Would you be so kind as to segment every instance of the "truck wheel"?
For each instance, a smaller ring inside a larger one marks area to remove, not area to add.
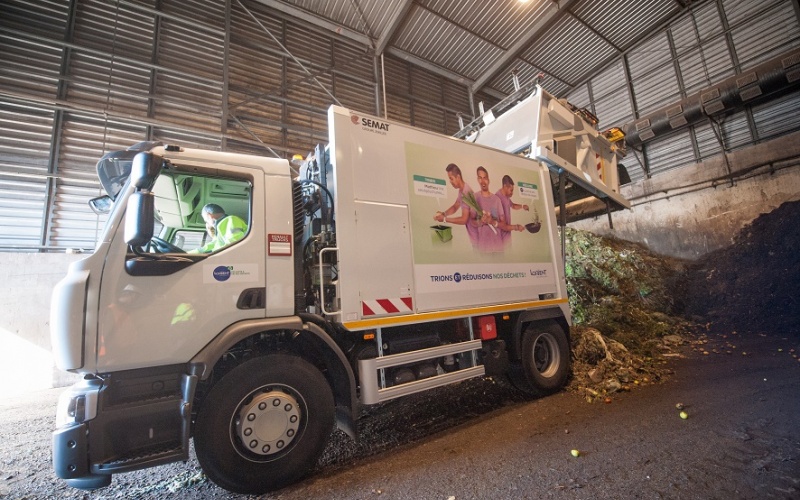
[[[550,321],[530,324],[523,334],[522,343],[521,362],[512,367],[509,377],[514,385],[525,392],[537,395],[547,395],[557,391],[563,387],[569,374],[570,358],[570,352],[567,338],[561,326],[555,322]]]
[[[330,387],[321,372],[306,360],[292,355],[273,354],[247,361],[227,374],[211,390],[199,410],[194,431],[195,450],[202,469],[212,481],[223,488],[237,493],[260,494],[283,487],[299,480],[314,467],[330,435],[334,421],[334,401]]]

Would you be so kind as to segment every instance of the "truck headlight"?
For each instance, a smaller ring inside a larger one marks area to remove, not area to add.
[[[58,411],[57,426],[61,427],[67,424],[76,423],[81,423],[85,421],[86,398],[85,395],[75,396],[69,396],[71,397],[60,398]]]
[[[92,419],[96,416],[99,386],[102,385],[100,381],[91,380],[91,381],[84,380],[74,385],[62,393],[59,398],[56,417],[56,427],[60,428],[64,426],[75,424],[79,424]]]

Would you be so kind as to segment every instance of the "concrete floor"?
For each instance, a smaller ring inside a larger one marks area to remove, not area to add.
[[[588,498],[800,498],[800,361],[800,337],[776,335],[744,337],[712,336],[708,356],[685,349],[686,358],[672,362],[675,374],[665,383],[640,387],[614,397],[610,404],[588,404],[579,394],[563,393],[532,401],[513,396],[509,388],[489,381],[462,387],[451,387],[437,394],[435,400],[412,396],[367,413],[358,424],[369,431],[357,448],[341,435],[335,435],[317,472],[305,481],[262,498],[299,499],[326,498],[357,499]],[[117,476],[109,488],[90,493],[70,489],[52,475],[49,442],[58,390],[50,390],[4,400],[0,405],[0,496],[15,498],[239,498],[206,481],[195,460]],[[451,408],[434,426],[428,422],[410,423],[403,417],[422,403]],[[460,406],[465,388],[492,403],[487,407]],[[686,404],[687,419],[681,419],[675,403]],[[581,457],[572,457],[571,449],[581,450]],[[390,433],[401,438],[382,439]]]

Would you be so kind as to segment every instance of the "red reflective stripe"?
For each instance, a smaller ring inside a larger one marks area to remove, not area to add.
[[[365,316],[374,315],[375,313],[368,307],[366,303],[362,302],[362,315]]]
[[[403,297],[405,298],[401,298],[401,299],[406,306],[413,311],[413,302],[411,297]]]
[[[388,313],[395,313],[399,312],[399,311],[391,301],[387,299],[377,299],[378,304]]]

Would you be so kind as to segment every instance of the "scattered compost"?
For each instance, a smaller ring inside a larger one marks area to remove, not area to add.
[[[755,219],[735,236],[732,245],[705,256],[692,265],[687,272],[687,298],[685,306],[687,314],[708,322],[713,331],[737,331],[741,333],[757,333],[770,332],[792,334],[800,334],[800,229],[800,201],[782,203],[780,207]]]

